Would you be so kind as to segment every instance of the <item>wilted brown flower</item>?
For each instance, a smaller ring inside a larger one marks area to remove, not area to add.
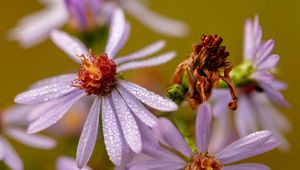
[[[229,74],[233,66],[231,62],[227,61],[227,57],[229,56],[229,52],[227,52],[225,46],[221,46],[222,38],[215,35],[205,36],[207,35],[202,35],[199,44],[194,45],[194,51],[190,54],[189,58],[185,60],[180,64],[178,66],[173,75],[172,82],[173,83],[181,84],[184,74],[186,74],[188,78],[188,93],[187,100],[190,104],[193,109],[194,109],[200,104],[207,100],[210,96],[213,88],[217,88],[219,83],[220,79],[227,83],[231,93],[232,98],[232,102],[229,103],[229,108],[233,110],[237,109],[237,96],[235,87],[231,79]]]

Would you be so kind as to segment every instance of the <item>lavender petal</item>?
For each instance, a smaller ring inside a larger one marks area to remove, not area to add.
[[[24,126],[28,125],[28,121],[27,120],[28,114],[31,110],[34,107],[30,105],[15,105],[5,110],[2,116],[2,118],[3,124],[8,125],[12,124],[17,125],[24,125]]]
[[[160,118],[158,122],[157,126],[153,127],[152,129],[153,133],[159,141],[160,142],[166,146],[170,147],[170,148],[174,149],[180,153],[186,155],[184,156],[190,157],[194,154],[193,153],[183,138],[180,133],[177,129],[169,120],[164,118]]]
[[[226,160],[227,163],[234,161],[237,161],[252,157],[269,151],[275,149],[273,148],[277,148],[280,144],[277,139],[276,140],[274,136],[267,141],[253,148],[249,148],[248,150],[241,154],[239,154],[231,158],[231,160]]]
[[[282,94],[276,89],[272,87],[273,86],[265,83],[263,83],[258,84],[262,87],[265,93],[271,101],[272,101],[280,106],[285,107],[290,107],[289,103],[285,100]]]
[[[130,33],[131,27],[129,23],[126,23],[124,33],[123,31],[122,37],[119,42],[116,46],[114,50],[111,54],[111,56],[115,56],[118,52],[119,51],[121,50],[128,40]],[[116,59],[114,59],[114,61],[117,65],[118,63],[116,61]]]
[[[259,82],[257,83],[265,83],[269,84],[273,82],[274,80],[273,76],[271,76],[273,75],[265,71],[257,71],[251,75],[250,78],[254,79],[255,80]]]
[[[126,9],[126,11],[138,20],[153,30],[159,33],[165,34],[165,35],[177,37],[181,37],[185,36],[188,32],[189,30],[188,26],[184,23],[180,21],[176,20],[154,13],[148,9],[143,5],[137,1],[127,1],[121,4]]]
[[[1,140],[0,141],[0,160],[2,161],[4,158],[5,152],[5,148],[3,147],[5,147],[1,142]],[[1,135],[0,137],[1,138]]]
[[[255,68],[256,67],[264,61],[271,53],[274,47],[274,42],[271,38],[271,40],[269,40],[261,45],[260,44],[259,52],[260,52],[258,57],[253,64],[254,64]]]
[[[164,98],[148,90],[133,83],[122,80],[119,80],[119,84],[132,94],[134,96],[142,102],[151,107],[157,110],[169,112],[167,111],[174,111],[178,109],[178,106],[173,102],[170,99]]]
[[[245,159],[251,156],[251,152],[255,152],[259,150],[258,148],[260,147],[269,140],[272,136],[270,131],[260,131],[251,134],[240,139],[234,142],[216,154],[216,157],[224,164],[226,164],[234,162]]]
[[[5,134],[24,144],[34,148],[47,149],[51,149],[55,147],[56,145],[56,141],[48,137],[41,135],[32,135],[28,134],[24,131],[18,128],[9,128],[5,129]]]
[[[93,152],[96,142],[98,134],[99,119],[100,113],[100,98],[96,97],[88,115],[84,126],[80,137],[79,143],[77,147],[77,153],[76,158],[77,164],[79,168],[83,168],[86,165],[90,158]]]
[[[20,45],[23,47],[27,48],[37,44],[44,40],[48,38],[51,30],[62,27],[67,21],[68,19],[68,15],[66,10],[65,9],[64,2],[62,1],[58,1],[56,0],[55,3],[49,3],[51,6],[48,8],[30,15],[23,18],[18,22],[17,27],[11,30],[10,31],[8,35],[11,39],[19,41]],[[44,19],[47,18],[47,20]]]
[[[149,110],[145,108],[141,102],[135,97],[131,94],[125,89],[121,86],[119,86],[118,89],[121,95],[124,99],[124,100],[132,112],[144,123],[148,126],[151,127],[155,126],[158,120]]]
[[[197,113],[196,124],[195,128],[196,134],[196,143],[198,150],[199,153],[204,153],[208,151],[208,147],[210,139],[211,133],[210,134],[211,128],[211,118],[212,120],[211,109],[209,103],[205,102],[198,106]]]
[[[80,56],[84,56],[87,57],[89,56],[89,52],[85,46],[81,41],[74,37],[73,37],[63,31],[55,30],[51,32],[51,38],[52,40],[57,46],[58,47],[71,57],[75,62],[80,63],[81,63]]]
[[[104,96],[102,99],[102,119],[103,129],[104,141],[106,148],[108,154],[110,159],[115,165],[119,165],[121,164],[122,154],[122,142],[124,142],[120,139],[122,138],[119,125],[118,126],[117,118],[113,109],[111,105],[108,97]]]
[[[165,63],[173,59],[176,55],[176,53],[174,52],[168,52],[163,54],[162,54],[158,56],[148,59],[140,61],[132,61],[128,63],[123,64],[117,67],[117,72],[123,72],[128,70],[132,70],[134,69],[150,67],[160,65]]]
[[[109,32],[109,35],[106,47],[105,46],[105,51],[108,55],[110,58],[114,58],[114,54],[118,53],[115,51],[118,47],[118,45],[122,39],[123,36],[126,31],[126,22],[125,17],[123,12],[119,7],[117,10],[116,8],[113,14]]]
[[[166,42],[163,40],[159,40],[161,41],[158,41],[137,51],[131,54],[125,55],[127,56],[122,56],[115,59],[114,61],[118,64],[126,62],[131,61],[142,58],[149,56],[157,52],[163,48],[164,46],[165,48]]]
[[[31,134],[34,133],[41,131],[47,128],[55,123],[62,118],[69,108],[81,98],[85,95],[86,95],[84,91],[79,90],[75,92],[68,95],[67,95],[61,99],[60,103],[49,110],[43,115],[37,119],[37,120],[30,124],[27,132]]]
[[[246,164],[241,164],[226,166],[223,167],[222,170],[270,170],[270,168],[265,165],[261,164],[249,163],[244,163]]]
[[[44,79],[41,80],[36,82],[29,87],[29,89],[34,89],[45,86],[52,84],[61,83],[66,83],[70,84],[76,79],[77,75],[73,73],[69,74],[65,74],[57,76]]]
[[[168,161],[163,161],[155,159],[150,159],[148,160],[140,161],[137,163],[133,165],[128,169],[131,170],[182,170],[184,168],[185,164],[179,164],[174,162]]]
[[[136,153],[140,153],[142,149],[141,138],[141,136],[136,122],[130,110],[126,104],[124,100],[118,93],[116,90],[113,90],[112,93],[112,97],[114,105],[115,110],[117,115],[119,119],[120,124],[126,141],[130,148]]]
[[[239,106],[236,111],[236,120],[235,118],[238,133],[240,137],[243,137],[249,134],[254,132],[258,129],[257,125],[256,111],[254,108],[254,107],[251,102],[252,102],[252,96],[241,95],[239,98],[239,102],[238,104]]]
[[[23,163],[22,161],[16,152],[12,147],[4,138],[0,137],[0,144],[3,146],[4,150],[4,157],[3,159],[6,165],[12,169],[15,170],[22,170],[23,168]]]
[[[274,68],[278,63],[279,61],[279,55],[269,55],[271,56],[267,56],[269,57],[267,58],[258,65],[257,64],[257,69],[260,70],[266,70]]]
[[[71,84],[63,83],[54,83],[56,84],[52,84],[34,89],[29,90],[21,93],[16,96],[15,98],[15,102],[21,104],[36,104],[44,102],[61,97],[69,93],[70,93],[76,89],[78,88],[72,87],[71,88]]]
[[[165,161],[173,162],[177,164],[185,164],[185,161],[177,155],[171,152],[167,149],[160,146],[154,146],[148,143],[144,143],[143,148],[143,154],[144,154],[152,158],[154,158],[158,160]],[[147,159],[149,159],[148,157]]]
[[[251,60],[253,56],[254,52],[253,45],[252,35],[253,37],[252,26],[252,21],[249,19],[248,18],[245,22],[244,27],[244,40],[243,47],[244,45],[243,53],[244,51],[243,57],[244,55],[244,60]]]
[[[86,166],[81,169],[78,168],[76,164],[76,161],[72,158],[65,156],[61,156],[57,159],[56,164],[56,170],[67,170],[65,169],[70,170],[91,170],[91,168],[87,167],[89,166]]]

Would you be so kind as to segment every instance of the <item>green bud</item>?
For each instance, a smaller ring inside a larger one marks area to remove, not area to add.
[[[170,86],[167,91],[167,96],[176,103],[179,104],[185,99],[185,96],[187,92],[187,87],[186,89],[183,85],[179,84],[174,84]]]
[[[253,66],[251,62],[243,62],[243,63],[233,68],[231,72],[230,71],[230,76],[232,80],[236,87],[240,87],[253,81],[250,79],[250,75],[255,71]],[[223,81],[221,80],[219,84],[219,88],[228,88],[227,84]]]

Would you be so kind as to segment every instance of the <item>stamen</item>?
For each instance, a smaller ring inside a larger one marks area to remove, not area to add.
[[[81,58],[82,62],[78,75],[77,79],[73,82],[73,86],[85,90],[88,95],[94,94],[95,95],[105,95],[109,93],[115,87],[116,83],[116,65],[113,60],[109,59],[106,53],[96,56],[95,55],[91,53],[91,55],[88,60],[86,57],[82,56]]]
[[[195,155],[192,159],[192,163],[191,161],[184,169],[185,170],[220,170],[222,169],[222,165],[220,161],[214,156],[212,156],[205,154],[197,154],[199,155]]]

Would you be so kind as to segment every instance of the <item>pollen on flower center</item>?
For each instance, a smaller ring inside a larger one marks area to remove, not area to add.
[[[192,158],[192,162],[191,162],[183,169],[186,170],[220,170],[222,169],[222,165],[220,161],[214,156],[206,155],[208,154],[201,154],[203,153],[196,155]]]
[[[87,58],[83,56],[81,58],[82,62],[81,65],[80,70],[79,70],[77,79],[73,82],[73,86],[77,87],[83,90],[85,90],[88,95],[94,94],[95,95],[105,95],[107,94],[115,87],[116,83],[116,65],[114,61],[108,58],[108,57],[106,53],[100,54],[102,55],[96,56],[91,53],[91,57]]]

